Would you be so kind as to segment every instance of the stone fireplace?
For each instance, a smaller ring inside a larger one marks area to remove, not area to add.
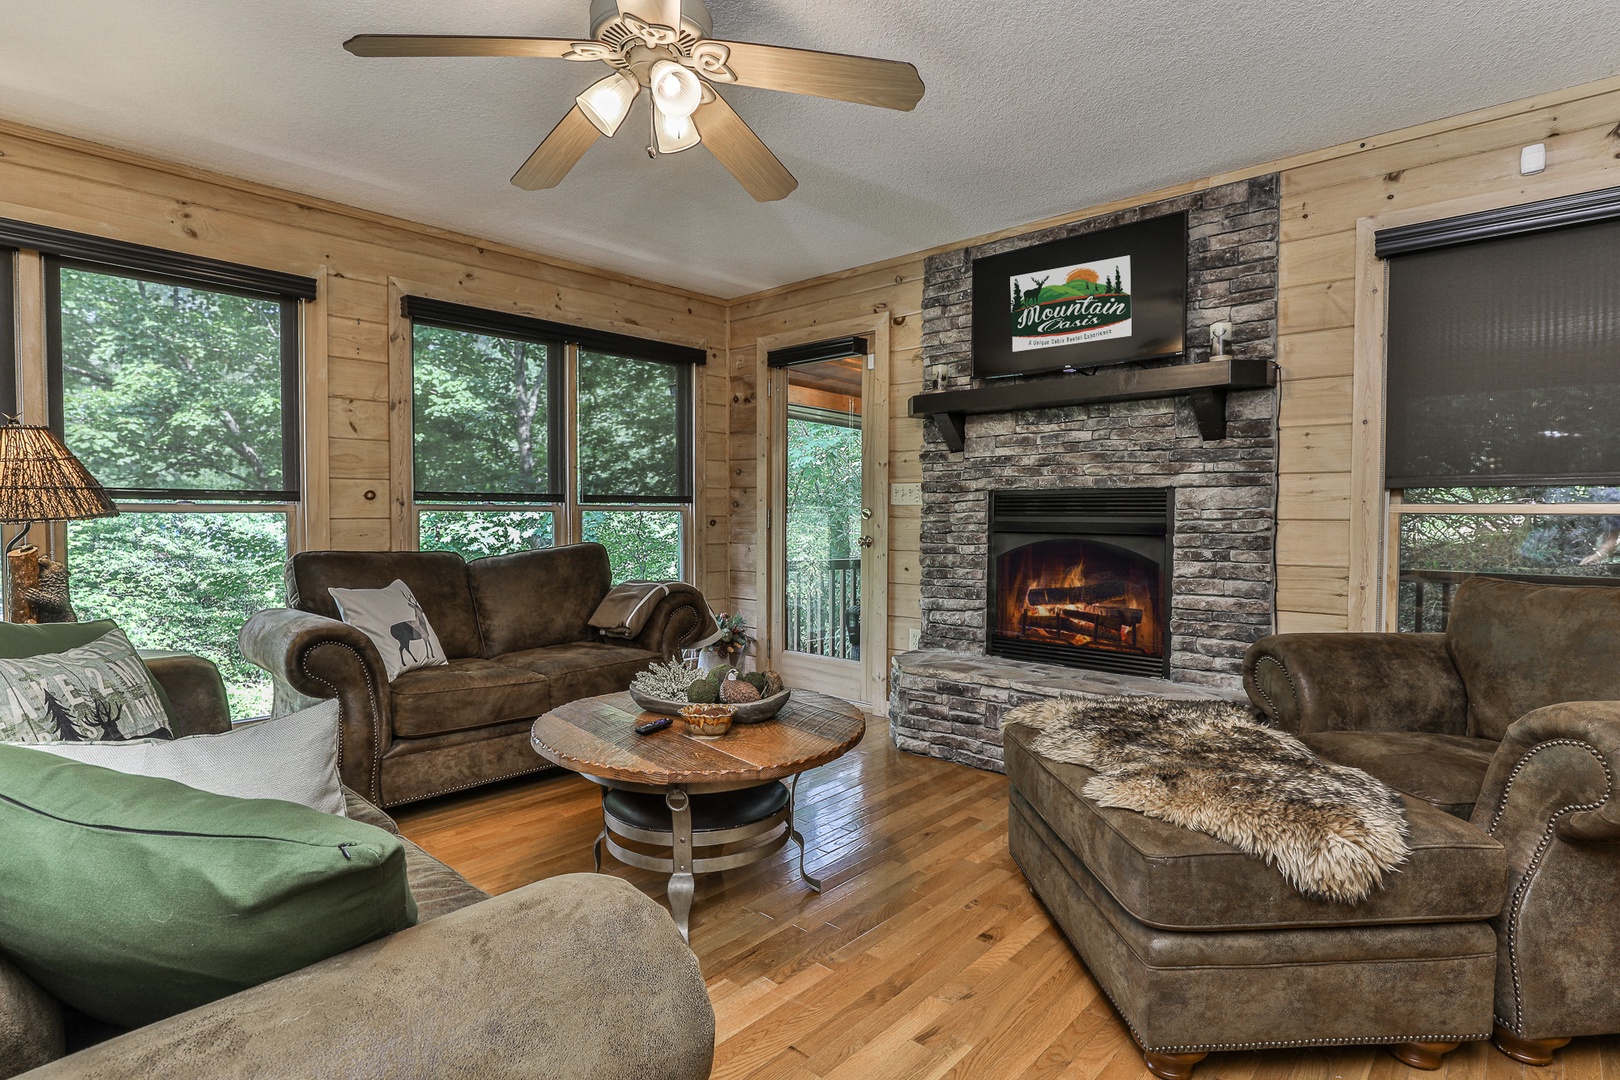
[[[1073,693],[1151,693],[1190,697],[1239,692],[1242,653],[1273,626],[1277,390],[1234,390],[1225,401],[1225,438],[1205,439],[1191,398],[1171,396],[967,416],[957,453],[932,420],[925,423],[922,454],[921,602],[923,627],[918,651],[897,656],[891,677],[890,732],[901,749],[1001,769],[1000,716],[1010,707],[1034,697]],[[1274,359],[1279,184],[1274,174],[1062,227],[930,257],[924,274],[923,379],[925,392],[976,388],[971,372],[972,259],[1181,210],[1189,214],[1188,353],[1148,367],[1194,364],[1209,358],[1209,326],[1218,321],[1234,323],[1230,352],[1240,358]],[[1019,378],[1065,390],[1083,384],[1081,374]]]

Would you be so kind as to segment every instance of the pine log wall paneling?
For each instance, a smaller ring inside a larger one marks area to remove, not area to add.
[[[730,594],[732,606],[754,627],[761,616],[755,569],[763,555],[759,550],[757,393],[759,359],[755,343],[763,336],[814,331],[815,326],[887,312],[890,319],[889,442],[890,485],[920,483],[921,422],[907,417],[908,399],[921,391],[921,322],[923,259],[919,256],[861,268],[735,300],[730,305],[730,367],[732,382],[730,413]],[[921,628],[918,561],[920,506],[891,504],[889,511],[889,646],[891,654],[907,650],[912,632]]]
[[[1381,322],[1364,314],[1357,334],[1358,221],[1376,226],[1439,218],[1620,185],[1620,89],[1612,80],[1369,140],[1370,146],[1283,171],[1279,304],[1279,359],[1284,376],[1281,404],[1277,623],[1281,632],[1377,629],[1375,600],[1380,560],[1382,480],[1375,456],[1356,456],[1354,436],[1358,341],[1363,379],[1381,376]],[[1520,149],[1539,141],[1547,144],[1547,170],[1529,178],[1519,175]],[[1375,448],[1380,417],[1372,416],[1366,445]]]
[[[448,300],[711,349],[712,362],[700,374],[703,463],[697,479],[705,498],[696,510],[701,583],[715,598],[725,597],[726,380],[724,302],[421,225],[0,121],[0,216],[322,279],[324,294],[309,312],[325,311],[325,335],[306,327],[306,354],[324,341],[325,355],[305,358],[311,373],[325,366],[325,444],[305,447],[317,476],[328,476],[324,520],[304,522],[309,536],[338,548],[381,550],[403,546],[391,519],[391,491],[403,490],[402,477],[390,477],[389,279],[426,283]]]
[[[327,437],[313,451],[327,498],[310,500],[309,535],[337,547],[385,549],[402,545],[391,504],[404,482],[390,473],[389,280],[429,283],[447,299],[708,348],[712,361],[701,374],[699,502],[695,509],[700,585],[715,602],[758,620],[756,340],[884,310],[891,315],[890,434],[892,484],[917,483],[921,425],[905,416],[907,399],[919,390],[923,252],[726,302],[223,176],[0,121],[0,216],[321,278],[324,333],[306,327],[306,348],[324,348]],[[1444,216],[1620,184],[1620,79],[1611,79],[1075,211],[985,236],[955,240],[935,250],[978,244],[1272,171],[1284,174],[1278,355],[1284,374],[1280,439],[1278,625],[1282,631],[1338,630],[1367,625],[1365,593],[1376,581],[1377,523],[1363,507],[1378,494],[1370,467],[1352,468],[1358,337],[1356,321],[1357,223]],[[890,646],[902,652],[919,622],[918,509],[902,505],[890,509]],[[1548,144],[1548,169],[1537,177],[1518,176],[1518,148],[1540,140]]]
[[[895,276],[915,290],[890,302],[897,316],[919,306],[922,256],[1036,231],[1268,172],[1283,173],[1278,349],[1283,376],[1279,438],[1278,631],[1291,632],[1372,629],[1372,604],[1351,602],[1377,586],[1378,510],[1352,515],[1353,499],[1373,500],[1382,479],[1373,467],[1352,468],[1357,332],[1356,321],[1357,221],[1367,218],[1401,224],[1413,218],[1440,217],[1620,185],[1620,78],[1613,78],[1159,190],[949,244],[907,260],[854,269],[731,303],[732,467],[731,602],[753,621],[757,600],[752,569],[756,555],[753,337],[856,315],[891,299]],[[919,330],[899,326],[891,392],[894,483],[918,481],[919,427],[905,416],[906,398],[920,388]],[[917,617],[916,507],[891,507],[891,651],[904,651]],[[1518,175],[1518,149],[1535,141],[1548,144],[1547,171],[1529,178]],[[1352,551],[1359,548],[1362,563],[1352,571]]]

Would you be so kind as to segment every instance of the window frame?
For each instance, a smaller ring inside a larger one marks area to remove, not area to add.
[[[680,578],[694,581],[697,562],[696,513],[698,368],[707,360],[702,350],[574,327],[402,293],[398,300],[405,331],[407,378],[411,399],[411,429],[408,435],[410,476],[403,486],[410,547],[420,550],[420,514],[426,511],[496,512],[514,510],[549,510],[553,516],[553,547],[583,542],[583,515],[589,511],[663,510],[680,512]],[[561,361],[547,374],[562,384],[552,398],[559,413],[550,464],[561,471],[559,490],[551,501],[516,493],[429,493],[416,490],[415,400],[416,396],[415,327],[418,323],[449,330],[546,342],[559,340]],[[677,445],[683,494],[665,496],[583,495],[580,488],[579,357],[581,350],[639,361],[671,364],[679,373],[676,388]]]
[[[188,501],[225,501],[299,503],[302,495],[301,412],[301,303],[297,297],[240,288],[172,275],[44,254],[44,287],[46,396],[49,427],[59,438],[65,438],[64,377],[61,295],[61,273],[64,269],[274,302],[280,306],[279,341],[283,488],[270,490],[178,488],[107,488],[115,502]]]
[[[21,397],[18,365],[17,272],[18,252],[14,249],[0,246],[0,420],[21,415]]]
[[[1401,254],[1551,228],[1610,220],[1620,215],[1620,189],[1612,187],[1524,203],[1521,191],[1469,200],[1468,213],[1459,202],[1394,212],[1358,220],[1354,324],[1356,337],[1353,388],[1348,630],[1395,632],[1400,629],[1401,521],[1406,516],[1469,514],[1527,516],[1598,515],[1620,512],[1620,503],[1527,503],[1423,504],[1405,502],[1405,489],[1388,485],[1383,448],[1387,411],[1389,257]],[[1540,483],[1523,480],[1463,486],[1559,486],[1564,482],[1551,478]],[[1570,576],[1572,585],[1584,579]]]
[[[4,407],[8,381],[14,402],[11,410],[22,422],[45,425],[62,433],[62,402],[60,277],[52,266],[78,266],[88,271],[276,301],[282,306],[279,326],[284,489],[273,492],[108,489],[121,513],[192,514],[257,513],[283,517],[288,556],[304,546],[305,497],[302,362],[307,314],[319,291],[317,279],[0,218],[0,408]],[[49,557],[72,565],[68,521],[36,522],[33,539]]]

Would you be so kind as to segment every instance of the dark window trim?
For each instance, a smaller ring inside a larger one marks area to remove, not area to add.
[[[643,359],[698,365],[706,365],[707,355],[705,350],[649,339],[597,330],[417,296],[404,296],[401,305],[402,314],[407,318],[449,328],[525,338],[556,338],[588,350]]]
[[[538,506],[561,505],[564,500],[563,494],[554,493],[506,493],[429,491],[417,490],[413,498],[418,504],[438,503],[447,504],[442,508],[453,509],[455,504],[475,503],[483,505],[492,504],[510,505],[510,509],[517,510]]]
[[[562,502],[564,483],[564,454],[561,448],[565,423],[564,342],[555,336],[512,329],[497,329],[489,324],[470,325],[424,315],[411,316],[412,407],[413,434],[412,457],[415,461],[415,328],[420,325],[457,332],[490,336],[542,345],[546,348],[546,391],[547,457],[546,492],[440,492],[417,489],[413,499],[452,502],[477,502],[510,501],[520,503],[543,502]]]
[[[1375,256],[1381,259],[1478,241],[1620,218],[1620,187],[1601,190],[1525,204],[1516,206],[1377,231],[1375,238]]]
[[[0,219],[0,244],[131,271],[185,276],[189,284],[306,300],[317,299],[316,279],[270,270],[8,219]]]
[[[254,289],[222,286],[192,279],[179,272],[149,272],[47,254],[45,261],[46,366],[49,426],[60,437],[65,437],[60,271],[64,268],[279,302],[281,310],[281,366],[282,454],[283,479],[287,486],[279,490],[252,490],[107,488],[114,501],[202,501],[206,500],[300,502],[302,477],[300,447],[301,311],[300,298],[291,294],[279,295]]]
[[[688,495],[655,496],[645,495],[579,495],[577,502],[581,506],[607,507],[628,510],[653,506],[685,506],[692,504],[692,497]]]
[[[853,356],[866,357],[870,351],[867,338],[863,336],[852,336],[768,351],[767,362],[769,368],[779,368],[824,361],[844,359]]]
[[[15,271],[16,251],[0,248],[0,413],[3,417],[20,416],[17,370],[16,282]]]

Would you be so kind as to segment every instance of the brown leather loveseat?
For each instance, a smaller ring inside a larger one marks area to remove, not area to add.
[[[1499,1048],[1520,1061],[1542,1065],[1572,1036],[1620,1032],[1620,763],[1620,587],[1545,585],[1476,577],[1458,588],[1445,634],[1298,634],[1267,637],[1250,648],[1244,663],[1245,688],[1275,725],[1297,734],[1324,759],[1363,769],[1402,792],[1463,819],[1505,849],[1508,873],[1502,909],[1493,921],[1497,939],[1493,1038]]]
[[[536,716],[570,700],[626,690],[633,674],[705,639],[715,628],[707,603],[693,587],[673,582],[636,639],[606,640],[587,624],[611,586],[608,553],[601,545],[587,543],[466,561],[451,552],[303,552],[292,557],[286,569],[290,608],[258,612],[245,626],[239,639],[244,656],[274,676],[277,714],[335,696],[340,700],[342,738],[340,767],[343,783],[377,805],[388,807],[548,768],[529,745],[530,726]],[[406,672],[390,683],[374,643],[357,629],[341,622],[329,588],[373,589],[386,587],[397,578],[412,590],[442,645],[449,664]]]

